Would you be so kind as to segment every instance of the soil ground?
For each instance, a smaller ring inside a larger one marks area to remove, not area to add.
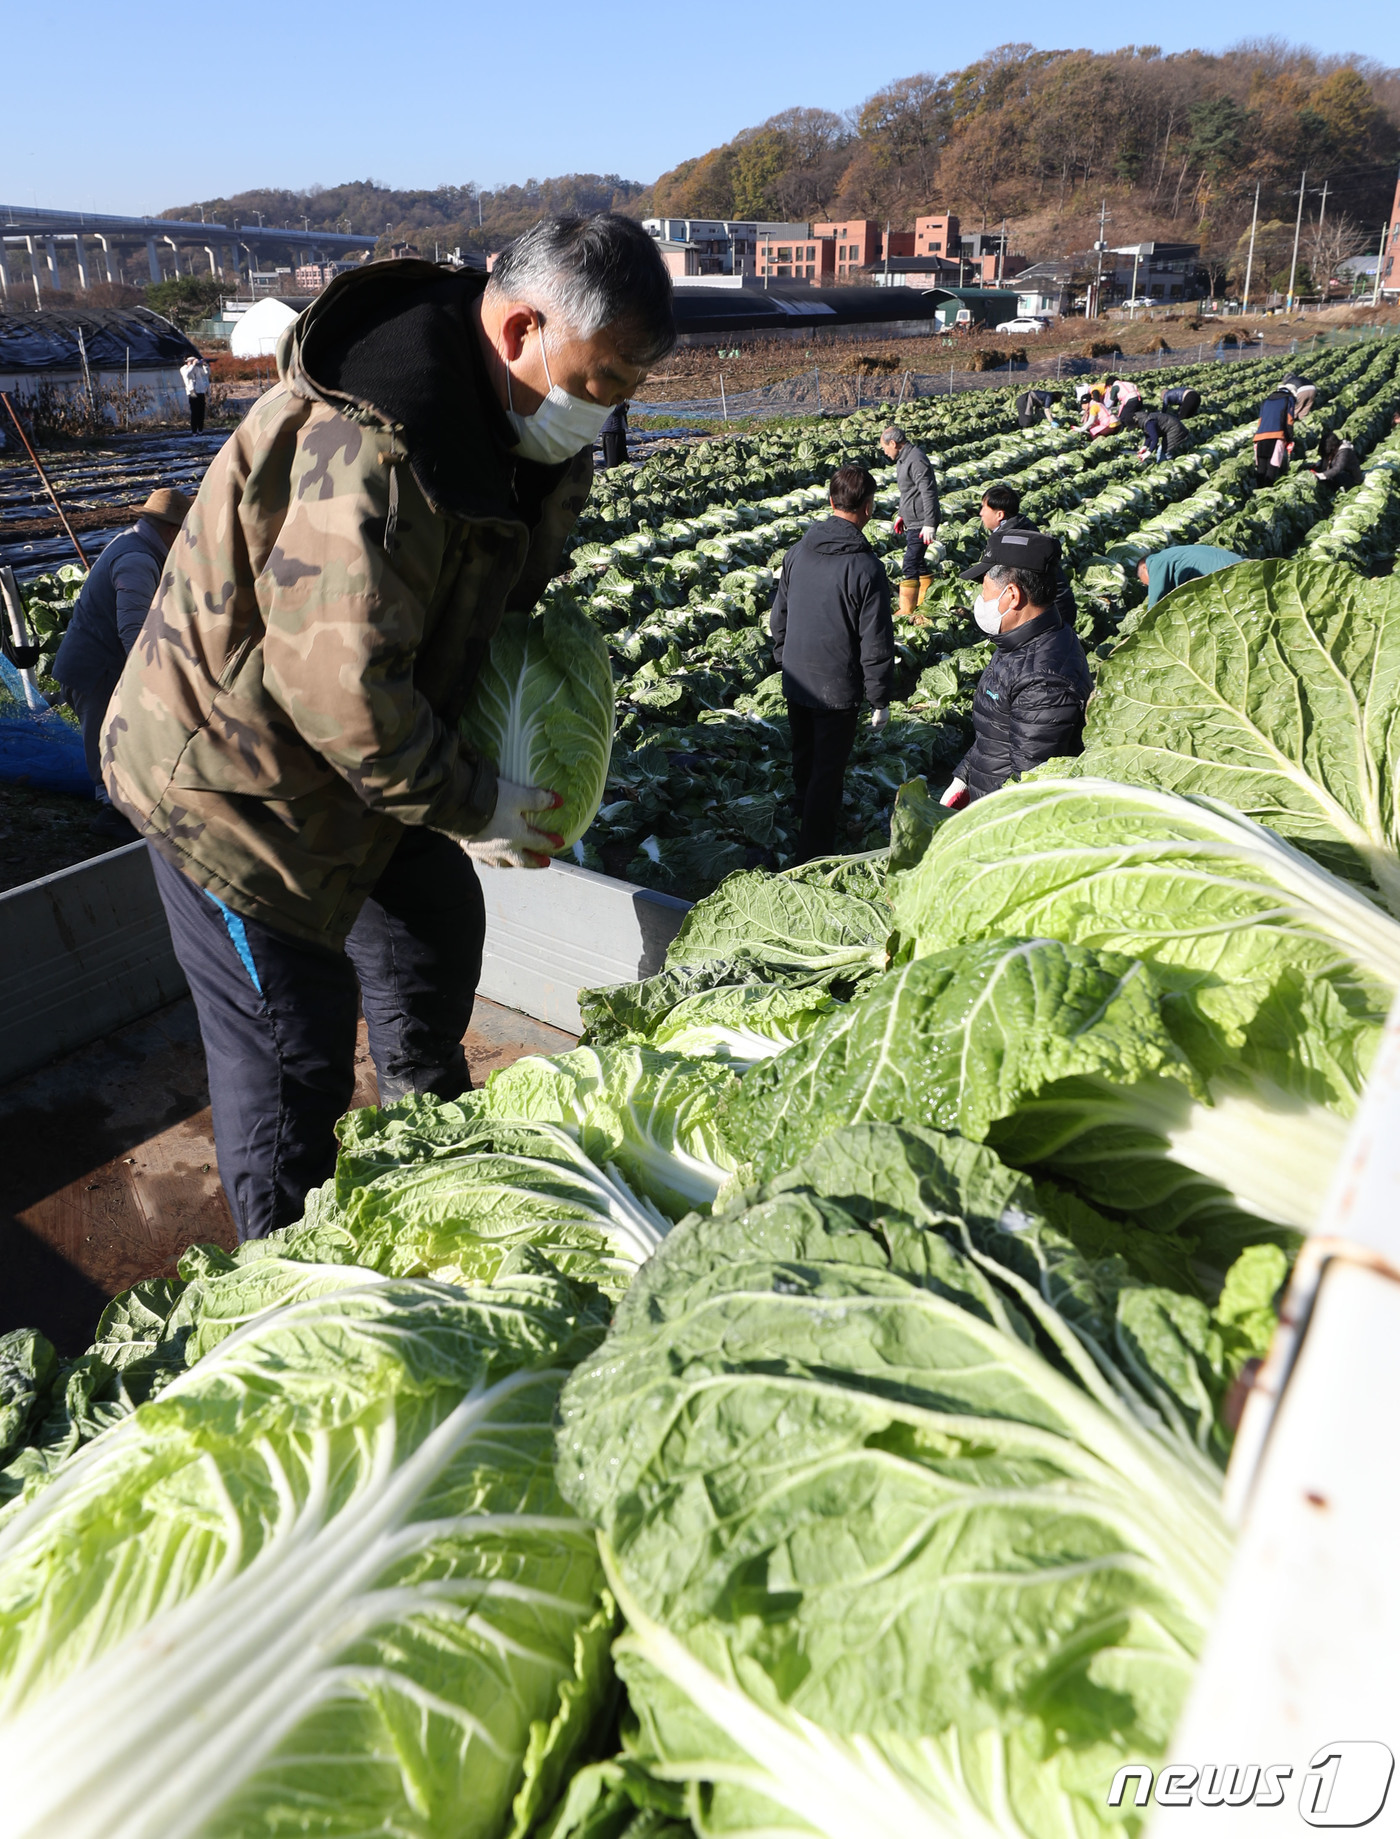
[[[218,1176],[203,1055],[191,1001],[187,997],[0,1090],[0,1133],[6,1144],[0,1190],[0,1334],[19,1326],[39,1326],[65,1356],[80,1353],[91,1342],[100,1312],[110,1297],[144,1278],[175,1275],[176,1260],[191,1243],[210,1242],[231,1249],[237,1240]],[[575,1045],[573,1036],[480,998],[464,1043],[474,1086],[527,1053],[555,1053]],[[362,1022],[356,1053],[355,1106],[377,1103],[377,1087]]]
[[[636,413],[645,414],[646,404],[717,396],[721,373],[728,393],[761,388],[819,367],[824,376],[897,377],[902,371],[935,372],[954,363],[959,371],[973,369],[979,352],[1004,357],[1011,348],[1037,359],[1091,355],[1091,346],[1118,347],[1126,355],[1147,355],[1164,339],[1176,361],[1189,363],[1203,346],[1207,354],[1222,335],[1260,334],[1271,348],[1349,327],[1381,325],[1393,330],[1400,324],[1400,305],[1376,309],[1340,306],[1293,316],[1202,317],[1179,308],[1138,313],[1133,320],[1112,313],[1092,322],[1073,317],[1059,321],[1040,334],[1000,335],[983,331],[901,339],[849,339],[819,334],[802,341],[779,338],[736,339],[722,359],[713,347],[678,348],[651,376],[635,400]]]
[[[92,835],[90,827],[99,808],[95,801],[67,794],[35,791],[14,785],[0,784],[0,893],[123,846],[121,840]]]

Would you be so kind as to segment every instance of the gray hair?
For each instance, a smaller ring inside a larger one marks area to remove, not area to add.
[[[1049,570],[1035,571],[1003,565],[993,565],[984,578],[1001,587],[1014,587],[1020,590],[1029,605],[1039,608],[1051,607],[1056,597],[1056,582]]]
[[[892,443],[897,446],[906,445],[907,438],[902,429],[895,425],[891,425],[886,428],[881,436],[881,443]]]
[[[617,326],[628,359],[647,366],[668,353],[675,345],[671,280],[655,243],[636,221],[611,212],[586,217],[565,216],[542,219],[517,239],[498,257],[486,291],[503,299],[526,302],[580,338],[590,338],[605,327]]]

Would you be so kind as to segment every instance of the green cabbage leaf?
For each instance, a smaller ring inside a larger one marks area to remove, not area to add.
[[[1163,1015],[1162,994],[1147,966],[1122,956],[1043,938],[985,941],[912,960],[872,984],[795,1046],[745,1073],[722,1118],[724,1134],[742,1170],[763,1181],[795,1163],[838,1125],[869,1121],[920,1124],[989,1143],[1014,1166],[1061,1177],[1093,1203],[1127,1215],[1146,1228],[1186,1234],[1221,1271],[1246,1243],[1287,1238],[1282,1229],[1308,1230],[1317,1216],[1347,1133],[1346,1120],[1323,1106],[1234,1068],[1208,1083],[1178,1044]]]
[[[1395,578],[1368,580],[1348,566],[1316,561],[1250,562],[1186,584],[1167,597],[1100,666],[1086,724],[1084,757],[1065,770],[1217,798],[1296,843],[1335,873],[1377,888],[1390,910],[1400,916],[1400,587]]]
[[[1155,1319],[1145,1344],[1118,1305],[1152,1292],[1084,1259],[1033,1211],[1033,1191],[982,1147],[925,1133],[866,1127],[837,1132],[816,1161],[710,1219],[681,1224],[628,1291],[605,1349],[579,1367],[562,1393],[559,1462],[564,1493],[601,1528],[602,1553],[627,1626],[614,1651],[636,1721],[626,1751],[666,1783],[682,1783],[699,1833],[946,1839],[949,1832],[1047,1839],[1110,1830],[1126,1817],[1105,1807],[1105,1786],[1124,1757],[1161,1758],[1184,1699],[1229,1557],[1211,1429],[1210,1322],[1197,1303],[1202,1356]]]

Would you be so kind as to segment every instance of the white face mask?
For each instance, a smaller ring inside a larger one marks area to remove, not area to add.
[[[610,407],[571,395],[553,383],[541,333],[541,353],[550,389],[534,415],[526,416],[514,411],[510,366],[506,365],[509,407],[508,417],[518,437],[518,452],[530,459],[546,464],[557,464],[570,459],[582,449],[593,444],[612,411]]]
[[[1004,616],[1000,610],[1000,601],[1003,595],[1010,590],[1003,587],[994,600],[990,602],[980,595],[973,608],[975,622],[982,631],[990,636],[1000,633]]]

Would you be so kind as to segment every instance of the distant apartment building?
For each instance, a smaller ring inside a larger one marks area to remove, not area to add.
[[[1106,305],[1115,299],[1139,298],[1165,302],[1202,298],[1210,292],[1209,274],[1199,260],[1199,244],[1146,242],[1110,249],[1104,256],[1105,285],[1099,305]],[[1078,258],[1087,267],[1098,268],[1093,254]]]
[[[757,246],[760,239],[795,241],[798,236],[809,237],[810,225],[749,220],[707,220],[672,217],[643,219],[643,228],[657,241],[670,272],[676,277],[715,275],[752,276],[757,274]]]
[[[801,280],[817,285],[833,275],[835,245],[832,238],[817,235],[815,230],[804,224],[785,226],[781,233],[758,237],[756,271],[760,279],[788,279]]]
[[[929,255],[956,260],[960,252],[960,222],[956,214],[941,214],[916,217],[913,234],[914,248],[909,252],[916,257]]]
[[[837,279],[848,278],[874,266],[884,256],[882,227],[872,220],[845,220],[814,224],[812,228],[814,236],[833,239],[834,247],[834,272]],[[890,256],[910,256],[916,253],[912,230],[891,233]]]
[[[343,261],[302,264],[296,268],[294,277],[297,290],[304,293],[316,293],[322,291],[337,275],[360,268],[360,263]]]

